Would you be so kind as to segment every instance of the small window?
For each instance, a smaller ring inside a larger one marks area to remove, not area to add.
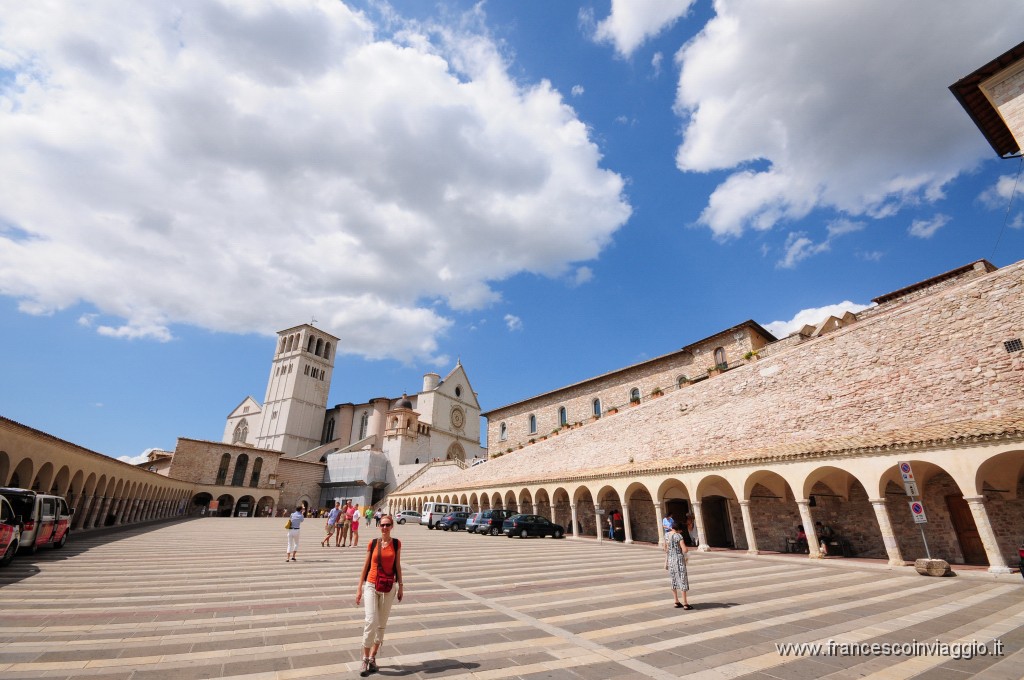
[[[593,415],[596,417],[600,417],[602,412],[602,408],[600,399],[594,399],[592,404],[593,408]]]
[[[717,368],[723,369],[727,368],[726,356],[724,348],[720,347],[715,349],[714,354],[714,358],[715,364]]]
[[[641,397],[639,389],[634,387],[630,390],[629,397],[631,402],[639,402]]]
[[[567,424],[567,411],[565,407],[560,407],[558,411],[559,425],[563,426]]]
[[[506,423],[502,422],[499,427],[499,441],[507,441],[507,427]]]
[[[462,391],[462,390],[461,386],[456,386],[454,392],[456,397],[461,397]]]
[[[528,419],[529,427],[529,434],[536,434],[537,430],[537,423],[536,416],[531,414]]]
[[[1004,344],[1005,350],[1009,353],[1018,352],[1024,350],[1024,344],[1020,338],[1008,341],[1005,341]]]
[[[684,387],[687,383],[688,385],[688,378],[684,375],[682,375],[677,378],[677,387]]]

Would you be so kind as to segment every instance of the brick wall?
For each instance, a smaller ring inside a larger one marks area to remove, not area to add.
[[[200,484],[215,485],[222,457],[227,452],[231,457],[224,484],[231,485],[239,454],[248,455],[248,461],[242,486],[249,487],[256,458],[262,458],[261,470],[257,487],[267,488],[269,476],[276,473],[280,453],[246,446],[226,444],[217,442],[179,438],[177,442],[168,475],[173,478]]]

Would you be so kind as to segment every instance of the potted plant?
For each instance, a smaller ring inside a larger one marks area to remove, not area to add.
[[[758,360],[758,353],[755,351],[750,351],[744,354],[744,359],[750,362]]]
[[[718,365],[708,367],[707,372],[708,376],[711,377],[716,376],[722,373],[722,368]]]
[[[612,407],[608,409],[607,414],[611,415],[614,414],[618,413],[618,408],[616,407]]]
[[[630,402],[631,406],[638,406],[640,403],[640,398],[638,397],[631,397]]]
[[[662,396],[663,392],[660,387],[656,387],[651,391],[651,396],[656,398]]]

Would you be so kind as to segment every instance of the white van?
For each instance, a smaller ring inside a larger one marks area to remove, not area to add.
[[[437,522],[450,512],[470,512],[470,507],[466,505],[447,503],[428,502],[424,506],[420,520],[421,525],[426,525],[430,529],[434,529]]]
[[[64,497],[42,494],[27,489],[11,488],[0,488],[0,495],[4,496],[10,503],[16,516],[21,517],[19,549],[32,555],[39,547],[46,546],[61,548],[65,545],[70,533],[70,523],[75,510],[69,508]]]

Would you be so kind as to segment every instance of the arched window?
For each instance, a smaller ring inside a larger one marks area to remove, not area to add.
[[[446,460],[458,460],[465,461],[465,452],[463,447],[458,442],[454,442],[449,447],[446,454]]]
[[[307,352],[312,353],[313,353],[315,345],[315,338],[311,336],[310,335],[307,345]]]
[[[330,359],[331,353],[331,343],[327,342],[325,345],[324,351],[323,355],[325,359]]]
[[[537,421],[535,415],[531,414],[528,419],[529,431],[530,434],[535,434],[537,431]]]
[[[294,343],[294,338],[293,336],[289,336],[287,340],[287,347],[286,351],[289,352],[293,351]]]
[[[506,423],[502,422],[499,427],[499,441],[507,441],[507,427]]]
[[[278,353],[282,353],[285,351],[287,342],[286,338],[281,337],[279,346],[278,350]]]
[[[237,425],[234,431],[233,436],[232,443],[246,443],[248,432],[247,420],[243,418]]]
[[[233,486],[240,486],[244,485],[246,470],[248,463],[248,455],[243,453],[237,457],[231,484]]]
[[[367,436],[368,422],[369,417],[368,412],[364,411],[361,416],[360,420],[359,435],[358,440],[362,440]]]
[[[252,473],[249,486],[252,487],[257,487],[259,482],[262,466],[263,459],[261,457],[257,457],[254,462]]]
[[[567,425],[567,411],[565,407],[560,407],[558,411],[559,425]]]
[[[335,421],[334,418],[329,418],[327,425],[326,439],[325,444],[334,440]]]
[[[630,390],[629,397],[631,402],[639,402],[641,397],[639,389],[634,387]]]
[[[316,356],[321,356],[323,351],[323,340],[318,338],[316,341],[315,352]]]
[[[677,379],[677,387],[682,387],[688,384],[688,380],[686,376],[684,375],[680,375]]]
[[[721,347],[714,349],[714,359],[716,367],[723,369],[727,367],[725,350]]]
[[[600,417],[602,412],[602,408],[600,399],[594,399],[592,404],[593,408],[593,415],[596,417]]]
[[[230,464],[230,454],[226,453],[222,456],[216,479],[216,485],[224,485],[226,482],[227,471]]]

